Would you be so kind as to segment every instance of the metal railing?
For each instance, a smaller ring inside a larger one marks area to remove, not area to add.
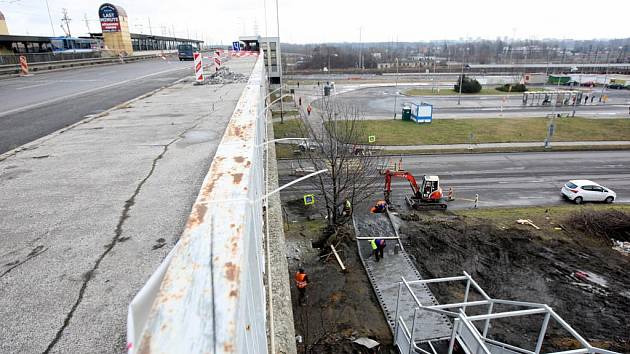
[[[117,57],[110,57],[108,58],[78,59],[58,61],[43,62],[29,63],[29,72],[38,72],[76,67],[95,65],[112,64],[121,63],[121,59]],[[20,64],[9,64],[7,65],[0,65],[0,75],[14,75],[20,72]],[[124,57],[122,60],[123,63],[157,58],[157,54],[150,54],[148,55],[140,55]]]
[[[93,52],[67,53],[56,53],[52,52],[40,53],[21,53],[9,55],[0,55],[0,65],[19,64],[19,56],[25,56],[28,63],[48,62],[59,61],[83,59],[88,59],[101,58],[103,54],[99,51],[95,51]]]
[[[227,127],[180,240],[160,267],[130,304],[128,320],[128,348],[131,353],[267,353],[263,247],[263,212],[264,185],[263,161],[265,124],[264,103],[267,90],[262,55],[257,61]]]
[[[454,323],[449,345],[448,354],[453,352],[455,342],[459,343],[461,349],[466,353],[485,354],[540,354],[550,322],[553,321],[571,335],[582,347],[578,349],[556,353],[583,353],[620,354],[612,351],[594,347],[546,304],[496,299],[491,298],[466,271],[463,276],[409,281],[402,278],[399,286],[396,315],[397,320],[394,330],[394,341],[403,353],[409,353],[420,352],[426,354],[437,354],[430,340],[426,341],[432,352],[420,348],[414,337],[414,329],[416,325],[418,314],[424,312],[435,312],[446,315],[453,319]],[[544,319],[539,331],[535,346],[532,350],[498,341],[488,337],[488,331],[492,320],[503,318],[510,318],[517,322],[520,316],[544,315]],[[414,285],[434,283],[462,282],[466,283],[463,302],[435,305],[423,305],[415,295],[413,289]],[[403,290],[415,300],[417,306],[414,310],[410,331],[402,316],[398,313],[398,309]],[[466,307],[488,306],[486,314],[476,315],[470,315],[466,314]],[[475,291],[483,300],[469,301],[470,292]],[[506,306],[519,309],[504,311],[496,311],[498,306]],[[484,321],[481,332],[473,323],[477,321]],[[456,309],[451,311],[446,309]]]

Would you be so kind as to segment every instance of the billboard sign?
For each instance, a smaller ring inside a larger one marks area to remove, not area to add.
[[[117,32],[121,31],[118,11],[115,6],[107,3],[104,3],[99,9],[99,15],[101,27],[103,33],[108,32]]]

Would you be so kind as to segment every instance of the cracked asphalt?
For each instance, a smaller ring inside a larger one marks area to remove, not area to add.
[[[0,353],[106,353],[125,352],[127,306],[175,243],[180,235],[229,119],[245,84],[194,86],[188,81],[170,87],[59,134],[54,134],[13,155],[0,160],[0,319]],[[243,58],[227,63],[234,72],[250,74],[255,58]]]

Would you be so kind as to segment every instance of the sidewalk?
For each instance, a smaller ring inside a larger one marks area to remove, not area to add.
[[[0,288],[0,352],[86,352],[125,353],[127,306],[179,238],[229,120],[246,83],[194,86],[191,79],[149,94],[35,141],[0,157]],[[229,62],[231,70],[249,76],[256,58],[243,58]]]
[[[518,143],[492,143],[470,144],[450,144],[428,145],[400,145],[374,146],[384,150],[447,150],[486,149],[509,148],[527,148],[544,147],[544,142],[520,142]],[[622,145],[630,147],[630,141],[585,141],[563,142],[555,142],[551,141],[551,146],[556,147],[560,146],[565,147],[582,147],[597,146],[601,147],[610,146],[617,146]]]

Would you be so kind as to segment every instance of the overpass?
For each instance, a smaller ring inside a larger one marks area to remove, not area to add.
[[[280,256],[264,247],[265,218],[274,219],[272,203],[266,208],[265,149],[267,89],[262,56],[231,59],[228,64],[233,73],[244,75],[246,81],[227,82],[217,85],[193,85],[190,79],[178,80],[182,63],[161,76],[145,76],[143,80],[161,82],[164,87],[108,110],[91,114],[75,123],[0,155],[0,234],[4,235],[0,263],[0,334],[0,352],[125,352],[127,347],[147,352],[176,347],[178,352],[200,352],[215,347],[217,352],[266,352],[269,344],[290,353],[294,340],[291,311],[282,306],[289,294],[286,262],[283,269]],[[44,117],[53,115],[65,102],[68,88],[54,90],[53,105],[32,105],[2,112],[4,121],[12,121],[14,116],[38,126],[50,124]],[[93,80],[86,83],[94,88],[68,94],[81,103],[92,95],[137,88],[140,80],[132,79],[105,85]],[[2,90],[29,86],[36,90],[64,73],[50,73],[27,78],[4,80]],[[265,282],[271,281],[279,315],[268,319]],[[20,135],[22,130],[7,124],[7,134]],[[270,259],[279,266],[266,271],[264,262]],[[157,269],[163,270],[163,281],[155,282],[159,274],[149,277]],[[71,84],[67,79],[55,81],[57,87]],[[79,69],[72,74],[91,73],[96,69]],[[273,322],[277,338],[267,336]],[[156,301],[142,302],[146,294],[152,295]],[[128,306],[137,295],[128,316],[131,321],[127,327]],[[138,303],[146,308],[145,318],[139,312]],[[285,273],[270,274],[278,268]],[[124,68],[140,68],[131,63]],[[125,334],[130,329],[129,345]],[[263,207],[271,212],[264,216]]]

